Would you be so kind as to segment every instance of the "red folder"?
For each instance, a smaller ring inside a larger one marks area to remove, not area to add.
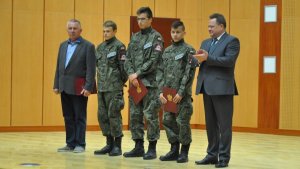
[[[166,87],[163,87],[163,95],[166,99],[167,101],[167,103],[163,105],[163,108],[165,112],[168,112],[177,113],[177,105],[174,101],[173,103],[173,99],[177,93],[178,92],[174,89]]]
[[[76,95],[81,95],[81,92],[83,89],[86,81],[85,78],[76,78],[75,81],[75,91]],[[92,94],[96,94],[97,92],[96,82],[94,80],[94,85],[92,90],[91,93]]]
[[[129,94],[132,98],[135,104],[138,104],[148,92],[147,88],[145,86],[139,78],[138,81],[139,85],[140,86],[136,87],[133,85],[130,86],[129,90]]]
[[[203,54],[205,52],[201,49],[199,49],[196,54]]]

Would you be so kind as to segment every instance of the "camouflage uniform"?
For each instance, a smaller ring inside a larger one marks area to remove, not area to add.
[[[133,35],[130,42],[126,56],[125,65],[125,69],[128,75],[135,73],[137,73],[138,77],[148,89],[148,93],[139,104],[135,105],[131,97],[129,97],[130,105],[130,128],[133,140],[140,139],[144,139],[144,124],[143,117],[145,117],[147,124],[147,139],[150,141],[154,141],[159,139],[160,135],[159,123],[158,114],[160,106],[158,95],[158,85],[156,81],[156,71],[157,65],[162,53],[163,44],[163,40],[161,35],[155,30],[150,27]]]
[[[121,111],[124,107],[123,88],[124,84],[127,79],[127,75],[124,70],[124,66],[125,56],[126,52],[124,44],[114,37],[102,43],[96,48],[97,68],[98,94],[98,121],[102,130],[103,135],[106,136],[120,137],[123,136],[122,129],[122,120]]]
[[[176,89],[178,94],[184,98],[179,102],[178,107],[177,118],[175,113],[168,112],[164,112],[163,119],[163,125],[166,132],[169,143],[172,144],[179,141],[183,145],[190,144],[192,140],[191,135],[190,121],[193,111],[192,100],[191,95],[192,85],[195,73],[195,67],[191,66],[192,56],[196,51],[189,45],[185,43],[183,39],[181,41],[174,43],[170,46],[166,48],[162,56],[162,60],[159,67],[157,76],[159,84],[159,88],[166,87]],[[162,91],[159,92],[162,93]]]

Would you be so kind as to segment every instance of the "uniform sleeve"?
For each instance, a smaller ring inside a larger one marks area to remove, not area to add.
[[[124,69],[127,74],[130,75],[134,73],[135,73],[133,66],[131,54],[132,47],[131,43],[129,43],[127,52],[126,53],[126,57],[124,63]],[[132,42],[132,39],[131,40]]]
[[[234,66],[240,50],[240,43],[238,39],[237,38],[233,38],[228,44],[225,49],[224,54],[223,56],[217,56],[211,55],[213,56],[208,56],[206,63],[208,65],[213,66],[228,67],[232,67]]]
[[[158,88],[160,92],[161,94],[162,92],[162,87],[163,87],[165,82],[164,75],[164,70],[165,66],[163,60],[164,54],[165,54],[164,52],[162,58],[161,56],[158,63],[157,74],[156,78],[158,83]]]
[[[94,86],[95,77],[96,67],[96,61],[95,50],[95,46],[92,44],[87,47],[86,65],[87,69],[86,74],[86,82],[84,88],[85,89],[89,91],[92,91]]]
[[[195,50],[191,48],[187,51],[186,56],[184,59],[186,59],[186,63],[185,70],[183,74],[183,77],[182,77],[179,89],[177,93],[181,96],[185,96],[186,92],[186,88],[190,87],[191,84],[189,82],[193,80],[193,79],[190,78],[194,76],[191,76],[191,74],[194,74],[195,68],[193,68],[191,64],[191,60],[193,56],[192,56],[195,52]]]
[[[118,49],[117,53],[118,55],[118,66],[120,73],[121,77],[121,81],[122,79],[123,83],[127,83],[126,82],[128,78],[128,76],[126,72],[124,67],[124,63],[126,58],[126,49],[125,45],[121,45]]]
[[[154,39],[151,53],[149,58],[136,73],[137,73],[138,76],[145,75],[153,72],[157,67],[157,65],[160,59],[162,53],[163,47],[163,40],[161,36],[156,36]]]

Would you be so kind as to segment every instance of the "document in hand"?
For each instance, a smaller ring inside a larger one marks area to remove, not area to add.
[[[134,85],[131,85],[129,89],[129,94],[132,98],[135,104],[138,104],[148,92],[148,90],[139,78],[138,80],[139,86],[135,87]]]
[[[166,87],[163,87],[163,96],[166,98],[167,102],[168,103],[164,104],[163,108],[165,112],[168,112],[177,113],[177,105],[174,101],[173,103],[173,99],[177,93],[178,92],[174,89]]]
[[[76,95],[81,95],[81,92],[83,89],[86,81],[85,78],[76,78],[75,81],[75,91]],[[97,88],[95,80],[94,82],[94,86],[92,92],[91,90],[91,94],[96,94],[97,92]]]

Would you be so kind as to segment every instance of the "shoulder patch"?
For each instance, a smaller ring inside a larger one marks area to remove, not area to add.
[[[126,55],[124,54],[120,56],[120,60],[124,61],[125,59],[126,61]]]
[[[157,44],[155,48],[155,51],[157,51],[161,52],[162,50],[162,46],[159,44]]]

